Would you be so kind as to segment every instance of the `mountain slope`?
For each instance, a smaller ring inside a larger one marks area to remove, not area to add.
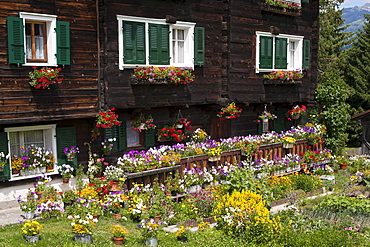
[[[350,8],[344,8],[343,11],[343,17],[345,20],[345,25],[350,25],[346,31],[352,31],[356,32],[359,28],[361,28],[365,20],[363,14],[370,14],[370,3],[366,3],[365,5],[361,6],[357,6]]]

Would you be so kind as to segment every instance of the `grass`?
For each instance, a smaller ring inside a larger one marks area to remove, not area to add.
[[[22,224],[9,225],[0,228],[0,247],[11,247],[15,246],[19,247],[28,246],[60,247],[79,246],[95,246],[104,247],[115,246],[112,240],[112,235],[109,229],[112,224],[119,223],[124,226],[129,230],[129,234],[126,237],[123,246],[128,246],[132,247],[143,246],[143,240],[137,227],[137,223],[131,222],[133,221],[118,220],[108,217],[101,217],[95,227],[93,233],[93,242],[90,244],[75,242],[71,230],[71,220],[64,218],[60,219],[38,220],[44,227],[40,235],[40,240],[34,244],[26,242],[21,231]],[[202,232],[191,233],[189,237],[189,241],[185,243],[178,241],[173,233],[163,231],[158,234],[158,247],[165,246],[177,247],[186,246],[203,247],[201,246],[220,247],[245,246],[251,246],[241,240],[236,239],[226,236],[220,231],[212,228]]]

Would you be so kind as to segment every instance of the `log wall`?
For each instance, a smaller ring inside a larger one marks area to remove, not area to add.
[[[95,0],[68,0],[64,1],[28,0],[17,1],[9,0],[0,0],[0,83],[1,87],[0,94],[0,124],[25,123],[87,117],[92,117],[97,113],[99,105],[98,90],[98,67],[97,26],[95,6]],[[56,15],[58,21],[65,21],[70,23],[71,65],[66,65],[59,75],[64,78],[63,83],[58,85],[54,85],[48,90],[36,90],[30,87],[28,73],[33,70],[31,67],[8,63],[8,38],[6,21],[8,17],[19,17],[19,12],[27,12]]]

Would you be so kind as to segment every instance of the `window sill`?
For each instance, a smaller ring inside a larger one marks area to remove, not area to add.
[[[301,10],[287,9],[287,8],[270,5],[266,4],[262,4],[261,9],[262,11],[267,12],[274,13],[291,16],[300,16],[301,14]]]

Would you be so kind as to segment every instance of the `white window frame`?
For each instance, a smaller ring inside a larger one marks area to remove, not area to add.
[[[48,149],[50,148],[54,157],[55,162],[54,165],[54,170],[53,172],[49,172],[46,174],[56,174],[58,173],[56,169],[55,170],[55,166],[57,163],[58,158],[57,155],[57,149],[56,130],[56,126],[55,124],[51,124],[49,125],[25,126],[21,127],[14,127],[4,128],[4,132],[6,132],[8,140],[10,140],[9,135],[10,132],[33,131],[31,130],[44,130],[48,133],[44,135],[44,143],[47,145],[49,142],[51,147],[47,146],[44,148]],[[17,180],[25,179],[35,177],[40,175],[41,174],[37,174],[35,175],[23,176],[15,177],[11,177],[10,181]],[[8,148],[10,156],[9,160],[9,164],[11,164],[11,158],[12,156],[10,146],[10,141],[8,141]]]
[[[146,66],[167,67],[169,66],[194,68],[194,33],[195,23],[178,21],[174,24],[166,23],[166,19],[155,19],[151,18],[137,17],[121,15],[117,15],[118,25],[118,35],[119,65],[119,69],[122,70],[126,68],[135,68],[138,66]],[[146,64],[124,64],[123,34],[123,21],[129,21],[145,23],[145,38],[146,60]],[[149,38],[148,33],[149,27],[149,23],[156,24],[164,24],[169,26],[169,43],[170,49],[169,53],[171,57],[170,60],[170,64],[166,65],[158,65],[149,63]],[[172,37],[172,29],[181,29],[185,30],[184,59],[184,63],[174,63],[172,56],[173,52]]]
[[[57,59],[56,55],[57,53],[57,49],[56,45],[57,43],[56,30],[55,32],[56,26],[56,20],[57,16],[55,15],[42,14],[25,12],[20,12],[20,16],[23,20],[23,26],[25,27],[27,21],[31,21],[44,22],[46,23],[46,28],[47,58],[47,62],[27,62],[27,57],[25,53],[25,63],[21,66],[57,66]],[[24,48],[26,54],[26,39],[25,28],[24,30]]]
[[[302,70],[303,62],[302,64],[303,54],[303,36],[300,36],[285,34],[274,35],[268,32],[263,32],[257,31],[256,34],[256,73],[265,72],[269,72],[278,70],[287,71],[295,70],[300,71]],[[259,68],[260,50],[260,36],[266,36],[273,37],[273,69],[261,69]],[[287,40],[287,69],[275,69],[275,63],[274,65],[275,57],[275,38],[286,38]],[[292,63],[290,53],[290,43],[295,41],[296,45],[295,50],[294,63]],[[295,66],[291,66],[291,64],[294,64]]]

